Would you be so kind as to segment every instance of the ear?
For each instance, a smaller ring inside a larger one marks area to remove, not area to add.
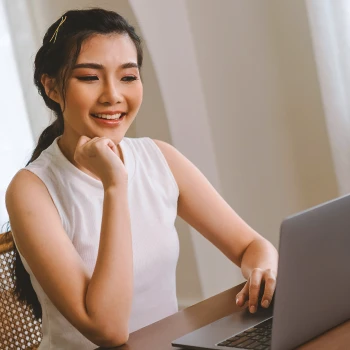
[[[51,77],[46,74],[43,74],[41,78],[41,82],[45,90],[47,96],[55,102],[60,104],[61,99],[60,96],[55,79]]]

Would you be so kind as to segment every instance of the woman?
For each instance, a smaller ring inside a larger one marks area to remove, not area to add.
[[[35,60],[35,83],[47,106],[54,111],[57,119],[42,134],[27,166],[16,174],[9,186],[6,195],[6,204],[16,245],[25,269],[29,274],[32,286],[22,278],[18,278],[16,290],[30,301],[39,316],[42,310],[43,337],[40,349],[94,349],[96,345],[108,347],[121,345],[127,341],[129,333],[172,314],[177,311],[175,273],[179,250],[177,233],[173,224],[178,214],[221,250],[227,257],[241,268],[248,283],[237,296],[237,305],[242,306],[248,301],[251,313],[257,311],[260,286],[264,286],[261,305],[268,308],[274,292],[277,270],[277,253],[273,246],[245,223],[225,202],[196,167],[172,146],[164,142],[147,138],[125,138],[125,134],[136,116],[141,104],[143,91],[140,71],[142,64],[142,50],[140,40],[130,25],[118,14],[100,9],[68,11],[48,29]]]

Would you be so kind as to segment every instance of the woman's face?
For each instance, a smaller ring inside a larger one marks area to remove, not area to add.
[[[142,102],[143,88],[137,63],[137,52],[134,44],[128,35],[111,34],[113,35],[96,35],[86,40],[82,46],[77,62],[70,77],[67,82],[66,93],[66,103],[64,113],[64,137],[76,141],[82,134],[91,138],[106,136],[118,144],[124,136],[137,114]],[[124,113],[120,119],[116,119],[120,113]],[[63,109],[63,101],[59,102]],[[111,119],[105,119],[108,115]]]

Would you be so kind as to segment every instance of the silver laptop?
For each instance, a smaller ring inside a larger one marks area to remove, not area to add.
[[[259,308],[258,313],[250,314],[247,309],[232,314],[173,341],[173,346],[189,349],[218,349],[227,350],[231,349],[286,350],[292,349],[318,336],[328,330],[350,319],[350,277],[350,195],[346,195],[287,218],[282,222],[280,234],[278,278],[273,305],[268,309]]]

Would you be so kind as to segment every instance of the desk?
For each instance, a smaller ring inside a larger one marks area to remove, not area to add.
[[[124,350],[177,350],[181,348],[171,347],[171,341],[230,314],[241,310],[235,303],[236,294],[242,289],[244,284],[242,284],[212,297],[148,326],[130,334],[129,341],[124,346],[113,349]],[[298,348],[298,350],[350,350],[350,320]]]

